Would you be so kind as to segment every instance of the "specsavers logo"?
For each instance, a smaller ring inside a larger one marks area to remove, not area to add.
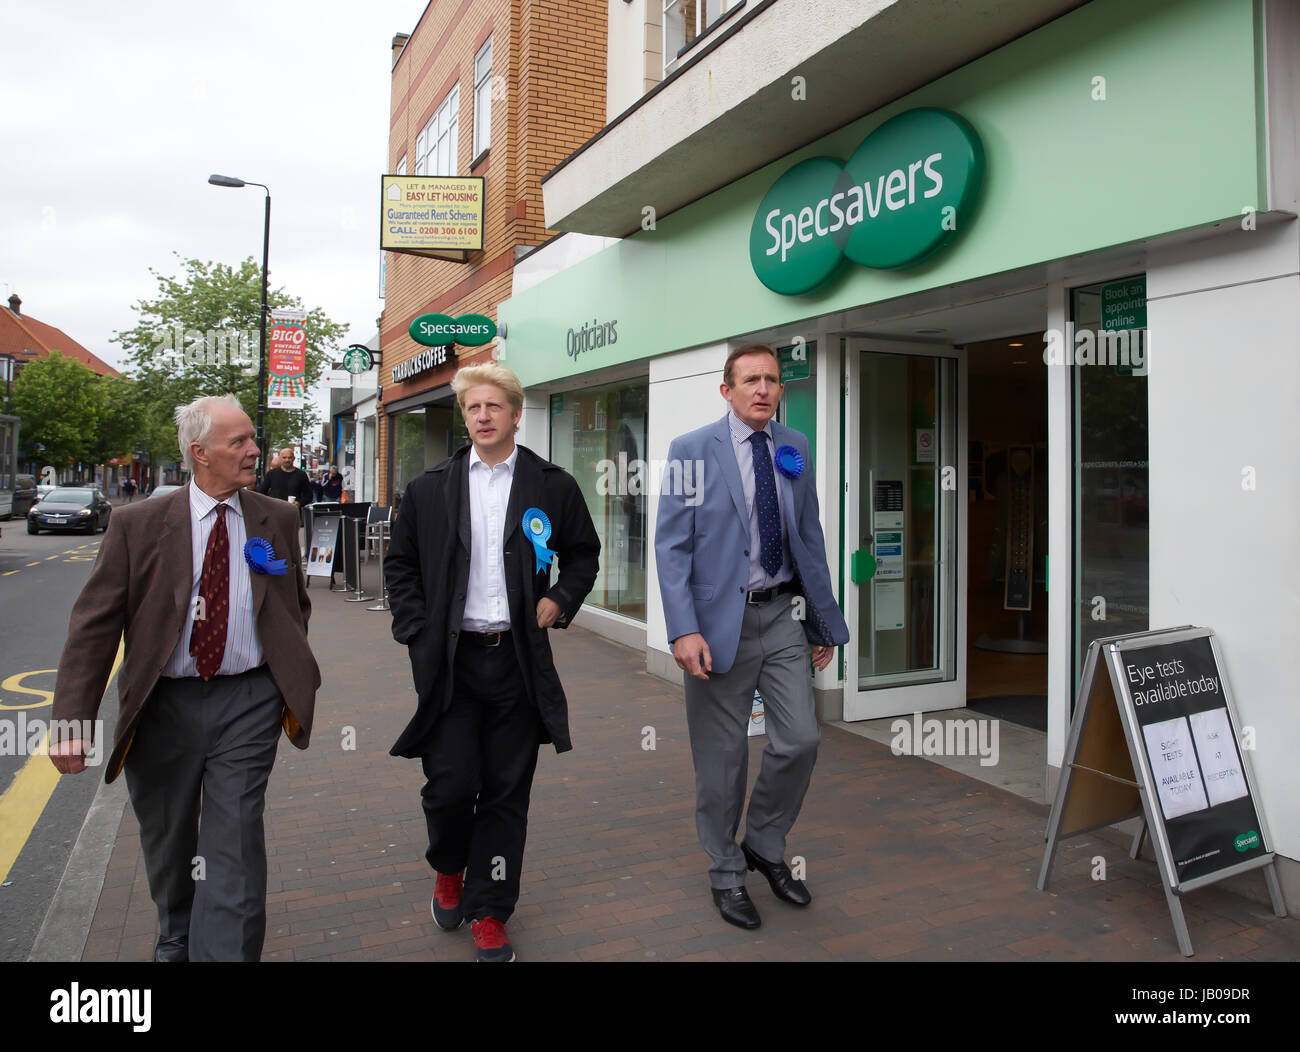
[[[789,296],[815,289],[841,269],[845,259],[869,268],[891,269],[919,263],[949,243],[970,215],[982,182],[985,164],[982,144],[976,132],[963,118],[942,109],[914,109],[891,119],[870,134],[845,164],[828,157],[815,157],[797,164],[778,179],[761,202],[751,227],[750,258],[758,279],[772,291]]]

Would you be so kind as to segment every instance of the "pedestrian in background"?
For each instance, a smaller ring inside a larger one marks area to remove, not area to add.
[[[322,488],[323,499],[327,501],[339,501],[342,495],[343,483],[342,477],[336,466],[331,466],[328,478],[323,481]]]

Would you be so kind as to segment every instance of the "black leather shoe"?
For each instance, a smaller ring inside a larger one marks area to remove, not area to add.
[[[713,900],[724,920],[739,927],[752,930],[761,926],[761,920],[744,887],[726,889],[712,889]]]
[[[742,843],[741,847],[748,864],[749,870],[761,873],[768,881],[774,894],[780,899],[795,906],[807,906],[811,901],[811,895],[804,883],[793,876],[788,866],[782,861],[778,863],[770,863],[760,858]]]
[[[171,937],[167,938],[158,938],[153,959],[154,963],[181,963],[188,962],[188,940],[184,937]]]

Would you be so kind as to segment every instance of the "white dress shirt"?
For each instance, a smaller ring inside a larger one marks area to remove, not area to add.
[[[468,478],[471,531],[471,554],[468,587],[461,628],[473,632],[506,631],[511,626],[503,552],[503,540],[507,525],[506,519],[518,449],[517,445],[506,460],[490,468],[472,447],[469,455]]]
[[[237,675],[263,664],[264,656],[257,630],[251,589],[250,570],[243,554],[247,533],[238,492],[221,502],[212,498],[191,481],[188,486],[192,549],[192,583],[184,630],[162,673],[166,678],[198,677],[195,659],[189,653],[204,558],[209,537],[216,523],[218,502],[227,506],[225,520],[229,546],[229,595],[227,633],[224,654],[216,675]],[[287,553],[277,552],[275,557],[284,557]]]
[[[753,447],[749,437],[756,432],[732,411],[728,415],[731,436],[740,474],[749,522],[750,542],[748,591],[772,588],[793,578],[784,518],[781,478],[775,467],[775,447],[770,421],[764,427],[769,456],[773,463],[773,477],[778,507],[782,512],[781,521],[782,525],[781,536],[782,564],[776,575],[768,575],[761,562],[761,537],[755,505],[756,486],[753,462]]]

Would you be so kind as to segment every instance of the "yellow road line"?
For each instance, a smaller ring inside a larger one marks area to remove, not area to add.
[[[3,574],[3,576],[9,576],[20,571],[18,570],[11,570],[13,571],[8,571]]]
[[[39,563],[39,561],[36,561],[26,564],[27,567],[37,566]]]
[[[47,755],[43,752],[29,756],[9,787],[0,797],[0,883],[6,880],[13,865],[30,836],[61,776]],[[124,657],[124,639],[119,644],[108,682],[111,686]],[[100,756],[107,760],[108,743],[100,742]],[[89,766],[82,776],[95,777],[98,768]],[[48,736],[44,748],[48,749]]]
[[[45,561],[50,561],[58,558],[60,556],[56,555],[51,555],[53,556],[47,557]]]

